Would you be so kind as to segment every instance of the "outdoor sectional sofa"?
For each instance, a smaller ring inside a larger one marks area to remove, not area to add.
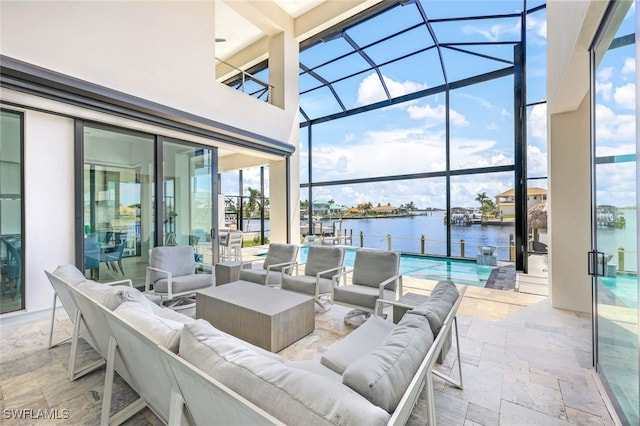
[[[70,283],[55,273],[47,273],[57,291],[68,292],[79,313],[74,329],[83,331],[107,363],[103,404],[102,424],[119,424],[147,405],[166,424],[269,424],[366,425],[405,424],[425,383],[427,391],[430,424],[435,422],[431,374],[433,366],[462,297],[453,284],[438,284],[428,305],[416,307],[414,314],[404,316],[396,326],[375,315],[327,352],[322,363],[311,361],[290,361],[218,330],[203,320],[195,320],[166,308],[158,307],[133,287]],[[112,385],[115,371],[138,393],[141,399],[110,417]],[[349,360],[340,355],[355,344],[368,349]],[[429,320],[434,320],[442,326],[434,339]],[[375,334],[382,321],[389,324],[384,334]],[[446,297],[439,296],[440,287],[447,289]],[[343,373],[336,365],[345,362]]]

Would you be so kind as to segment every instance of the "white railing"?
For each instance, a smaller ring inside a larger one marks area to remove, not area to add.
[[[272,93],[273,85],[263,81],[249,73],[217,58],[216,59],[217,64],[216,69],[216,75],[230,76],[224,79],[224,84],[234,88],[253,97],[264,101],[268,103],[272,103]]]

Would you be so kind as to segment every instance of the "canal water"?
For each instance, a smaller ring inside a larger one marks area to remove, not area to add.
[[[354,219],[326,219],[321,221],[324,231],[341,230],[343,235],[352,235],[352,240],[349,245],[360,246],[362,232],[362,246],[372,248],[387,249],[390,241],[392,250],[409,253],[446,256],[446,227],[444,219],[444,212],[433,212],[432,215],[404,217],[393,217]],[[464,240],[464,257],[475,258],[479,253],[479,246],[496,246],[495,254],[499,260],[509,261],[510,250],[509,246],[511,235],[515,235],[514,223],[505,222],[501,224],[483,225],[479,224],[467,225],[452,225],[452,256],[461,256],[461,240]],[[612,262],[617,264],[618,248],[625,248],[625,271],[637,271],[637,264],[634,238],[637,232],[636,213],[634,209],[625,209],[626,228],[622,230],[613,228],[599,229],[599,246],[602,251],[615,255]],[[255,219],[250,222],[250,231],[259,231],[260,221]],[[548,243],[546,230],[540,230],[540,242]],[[265,220],[265,228],[269,230],[269,221]],[[424,251],[421,239],[424,235]]]

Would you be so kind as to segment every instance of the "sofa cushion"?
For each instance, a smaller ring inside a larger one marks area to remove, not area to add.
[[[385,411],[371,404],[351,389],[336,381],[299,368],[292,368],[269,357],[264,356],[233,339],[223,336],[199,339],[197,334],[198,327],[195,323],[184,326],[180,347],[180,356],[201,370],[280,420],[286,424],[325,425],[333,424],[350,425],[385,425],[390,417]]]
[[[170,308],[160,306],[150,301],[148,299],[146,304],[150,309],[153,314],[157,316],[178,322],[184,323],[193,322],[194,319]]]
[[[69,284],[75,286],[80,283],[86,280],[85,276],[76,266],[69,264],[58,266],[53,272],[54,275]]]
[[[288,361],[284,363],[289,367],[296,368],[300,369],[329,378],[342,384],[342,376],[318,362],[310,360],[299,360],[297,361]]]
[[[315,295],[316,277],[304,275],[293,276],[285,275],[282,279],[282,289],[310,295]],[[319,284],[319,294],[330,293],[332,284],[331,279],[323,278],[319,278],[318,282]]]
[[[357,285],[342,285],[334,287],[333,292],[333,296],[334,300],[340,303],[344,303],[360,307],[367,307],[373,311],[375,307],[376,300],[380,298],[379,288],[377,286]],[[385,289],[383,292],[383,299],[388,300],[395,300],[395,294],[393,291]]]
[[[295,261],[298,250],[297,246],[292,244],[278,243],[270,243],[265,260],[263,264],[263,268],[266,269],[270,266]],[[287,269],[287,265],[274,268],[271,270],[280,272],[283,268]]]
[[[360,249],[356,251],[354,263],[354,270],[352,280],[354,284],[369,286],[378,288],[379,284],[397,274],[398,274],[400,257],[397,252],[368,249]],[[386,289],[395,291],[397,283],[397,279],[385,286]]]
[[[410,314],[423,316],[428,319],[433,334],[437,336],[441,328],[446,317],[460,295],[454,283],[450,281],[439,281],[429,296],[425,301],[407,313]]]
[[[433,335],[425,319],[418,316],[405,316],[385,339],[379,348],[352,362],[345,370],[343,376],[343,383],[356,391],[377,406],[381,407],[389,413],[393,413],[434,341]]]
[[[191,275],[176,276],[172,277],[172,293],[180,293],[198,290],[213,284],[213,278],[211,274],[193,274],[193,270]],[[162,278],[155,282],[154,287],[154,292],[164,293],[168,293],[168,279]]]
[[[112,286],[95,282],[91,280],[87,280],[77,284],[76,288],[97,302],[111,310],[113,310],[119,306],[125,299],[125,291],[131,287],[120,285],[116,285]]]
[[[377,316],[371,316],[369,319],[324,353],[321,357],[321,363],[338,374],[342,375],[348,366],[353,362],[379,347],[387,336],[392,332],[396,325]]]
[[[226,339],[242,347],[246,347],[256,352],[279,362],[283,362],[284,361],[282,356],[271,352],[254,345],[229,334],[218,329],[213,326],[202,318],[191,323],[188,329],[183,331],[183,334],[188,334],[192,340],[193,339],[199,342],[206,342],[210,339]],[[180,354],[182,354],[182,346],[181,344]]]
[[[265,269],[246,268],[248,269],[240,269],[239,274],[239,280],[246,281],[258,284],[264,285],[267,272]],[[270,278],[282,276],[280,272],[273,272],[270,274]]]
[[[338,267],[342,265],[344,256],[344,249],[341,247],[317,246],[310,246],[308,249],[307,258],[307,262],[305,266],[305,275],[315,277],[317,273]],[[322,277],[330,280],[335,275],[341,271],[338,270],[333,270],[322,275]]]
[[[173,277],[193,274],[195,270],[196,264],[194,254],[194,250],[192,246],[162,246],[151,249],[150,266],[166,271],[171,273]],[[151,275],[151,279],[154,283],[160,279],[168,277],[163,273],[152,271]]]
[[[132,302],[122,302],[114,311],[114,313],[129,322],[134,327],[146,335],[149,339],[158,344],[165,347],[175,353],[177,353],[179,347],[181,331],[185,323],[161,317],[156,315],[151,311],[144,308],[144,303]]]

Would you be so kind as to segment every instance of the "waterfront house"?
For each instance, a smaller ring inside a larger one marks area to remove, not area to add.
[[[370,208],[370,212],[376,215],[392,214],[396,213],[400,210],[396,207],[389,205],[384,205],[382,206],[377,206]]]
[[[515,216],[515,189],[512,188],[495,196],[496,209],[504,216]],[[528,210],[535,205],[547,200],[547,190],[543,188],[532,187],[527,189],[527,210]]]

